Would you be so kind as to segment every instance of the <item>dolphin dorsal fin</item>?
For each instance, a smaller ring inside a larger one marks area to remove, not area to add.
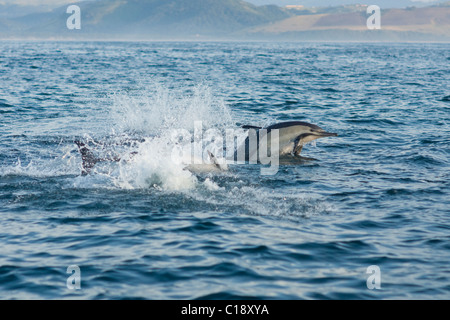
[[[225,171],[228,169],[226,163],[225,164],[221,164],[215,156],[209,150],[207,151],[210,158],[215,167],[216,167],[220,170]]]
[[[89,174],[92,169],[95,165],[95,164],[101,160],[94,155],[91,150],[89,150],[87,146],[82,142],[78,140],[73,141],[77,146],[82,158],[82,176]]]
[[[208,150],[209,151],[207,151],[210,158],[213,163],[217,168],[221,169],[221,167],[216,157]]]

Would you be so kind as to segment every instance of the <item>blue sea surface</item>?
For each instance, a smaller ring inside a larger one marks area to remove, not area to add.
[[[175,42],[2,42],[0,48],[0,299],[450,299],[450,44]],[[234,128],[244,125],[264,126],[290,120],[307,121],[339,135],[306,145],[301,154],[318,160],[280,166],[276,175],[261,175],[260,165],[230,165],[228,172],[192,172],[169,160],[173,143],[168,136],[174,128],[194,132],[195,123],[201,121],[204,130]],[[81,176],[81,158],[74,140],[84,141],[98,156],[128,155],[128,161],[99,163],[88,176]],[[70,286],[74,274],[67,267],[77,265],[81,274],[79,290]],[[369,266],[379,266],[379,274],[368,273]],[[382,288],[368,289],[376,281]]]

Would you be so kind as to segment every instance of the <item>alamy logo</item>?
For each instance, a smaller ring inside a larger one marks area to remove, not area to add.
[[[75,5],[70,5],[67,9],[67,13],[72,15],[67,18],[66,25],[69,30],[73,30],[75,29],[80,30],[81,28],[81,10],[79,6]]]
[[[375,5],[369,5],[367,9],[367,14],[371,14],[371,15],[367,20],[367,27],[369,30],[380,29],[381,29],[381,10],[379,6]]]
[[[381,289],[381,272],[380,267],[376,265],[372,265],[367,268],[366,273],[371,275],[367,278],[367,288],[371,290],[376,289]]]
[[[71,274],[73,274],[72,275],[68,277],[66,284],[68,289],[71,290],[77,290],[81,289],[81,272],[80,268],[76,265],[72,265],[67,268],[67,269],[66,273]]]

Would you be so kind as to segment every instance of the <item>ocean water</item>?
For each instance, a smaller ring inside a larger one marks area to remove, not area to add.
[[[317,43],[111,42],[0,42],[0,299],[450,299],[450,44]],[[339,135],[306,145],[301,154],[318,160],[280,166],[276,175],[261,175],[261,165],[230,165],[227,172],[192,172],[172,161],[173,141],[170,134],[177,128],[194,134],[195,123],[201,122],[203,129],[225,130],[247,124],[262,126],[289,120],[307,121]],[[100,157],[122,156],[122,162],[99,162],[88,176],[81,176],[81,158],[74,141],[83,140]],[[378,266],[380,272],[368,273],[369,266]],[[68,266],[78,266],[79,273],[68,272]],[[368,282],[380,284],[381,288],[369,289]],[[80,290],[69,285],[79,283]]]

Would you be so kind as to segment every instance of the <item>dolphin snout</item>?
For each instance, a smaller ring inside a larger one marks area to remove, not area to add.
[[[325,132],[322,132],[318,133],[319,136],[324,137],[338,136],[338,134],[336,133]]]

